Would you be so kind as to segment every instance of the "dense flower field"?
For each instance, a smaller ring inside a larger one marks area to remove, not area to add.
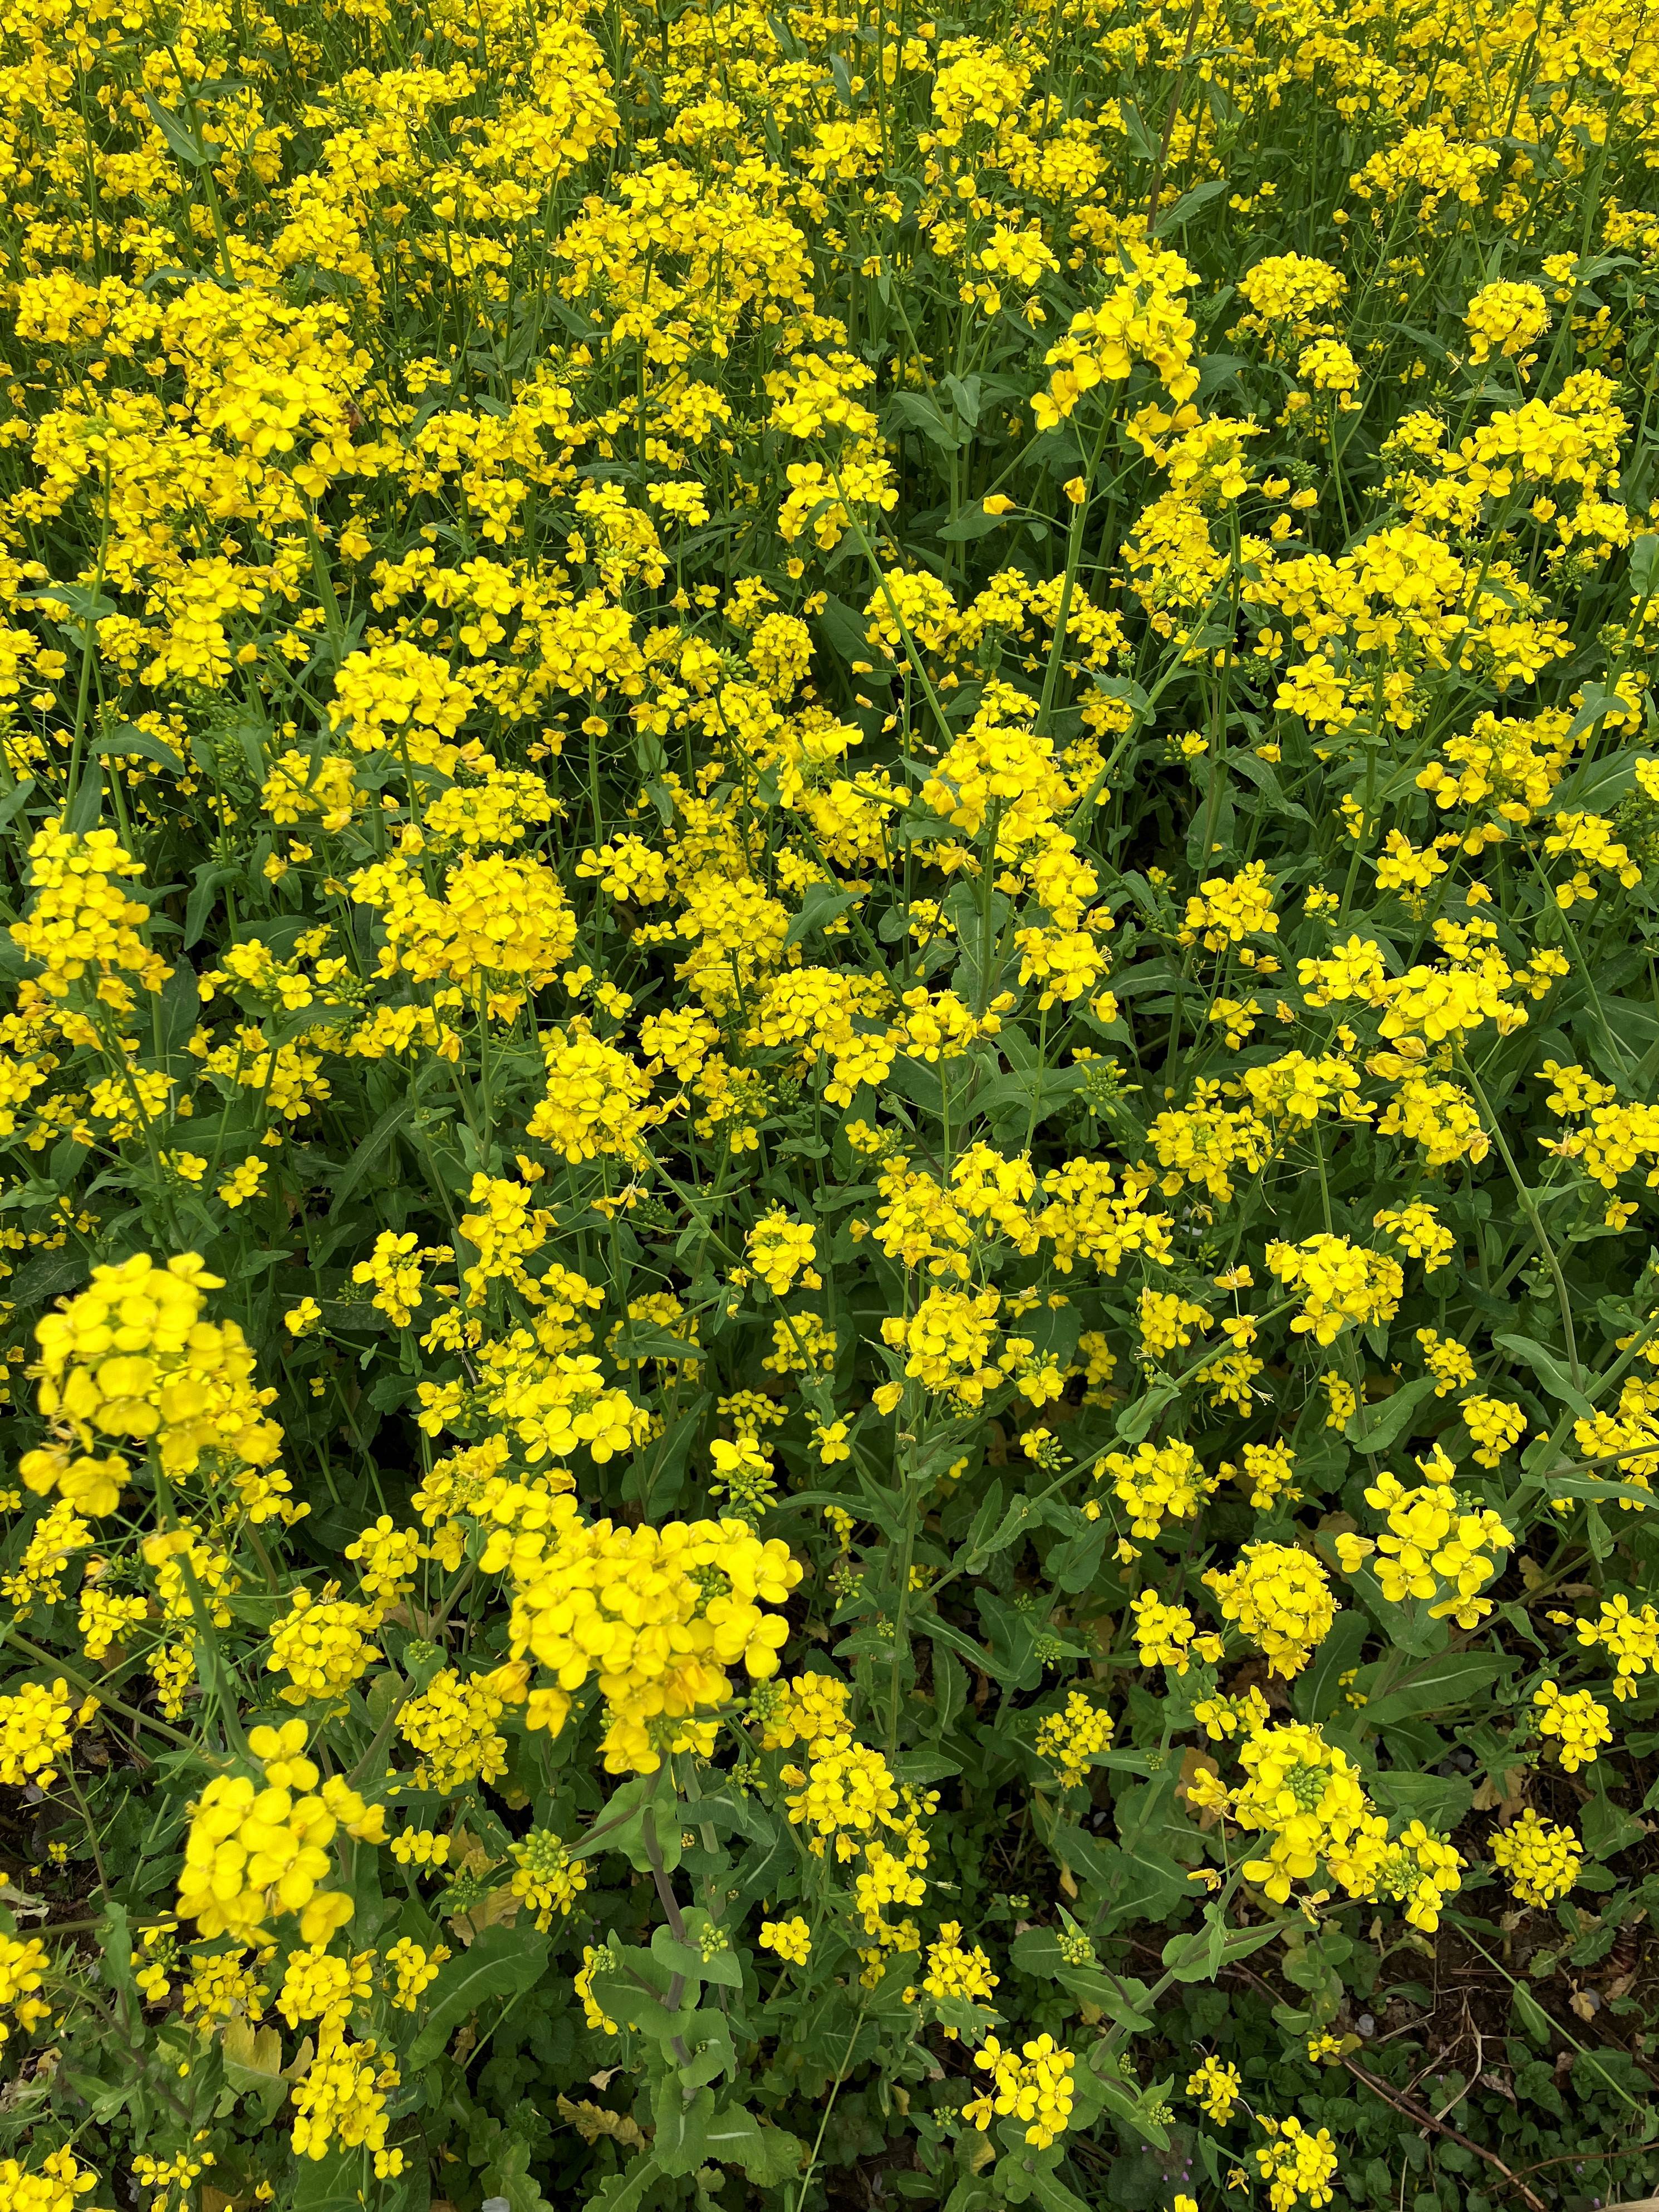
[[[10,0],[0,39],[5,419],[0,422],[0,1266],[9,1447],[0,1478],[0,2212],[478,2212],[852,2211],[1586,2207],[1659,2186],[1653,1918],[1659,1903],[1659,24],[1631,0],[1066,0],[967,15],[679,0]]]

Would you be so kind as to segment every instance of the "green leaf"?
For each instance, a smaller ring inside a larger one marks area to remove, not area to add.
[[[666,1926],[659,1926],[653,1933],[650,1948],[653,1956],[672,1973],[681,1975],[694,1991],[701,1982],[722,1983],[728,1986],[741,1986],[741,1972],[734,1957],[727,1951],[706,1962],[695,1942],[677,1939]]]
[[[397,1131],[416,1110],[428,1077],[434,1072],[429,1061],[416,1076],[407,1096],[394,1103],[378,1119],[333,1182],[330,1211],[331,1219],[338,1219],[348,1200],[360,1182],[377,1163]]]
[[[935,400],[921,393],[902,392],[893,394],[890,404],[893,411],[945,453],[955,453],[971,442],[971,434],[944,411]]]
[[[678,2011],[670,2012],[665,2001],[672,1984],[672,1973],[649,1952],[633,1947],[622,1947],[619,1957],[614,1953],[595,1960],[592,1987],[595,2000],[610,2016],[664,2041],[684,2031],[696,2010],[695,2002],[683,2002]]]
[[[1418,1378],[1376,1404],[1360,1406],[1345,1426],[1344,1436],[1355,1448],[1370,1455],[1389,1450],[1407,1428],[1413,1416],[1437,1389],[1437,1377],[1429,1375]]]
[[[1553,2039],[1553,2026],[1547,2015],[1530,1992],[1521,1984],[1516,1983],[1511,1990],[1512,2007],[1524,2031],[1530,2039],[1547,2047]]]
[[[871,651],[868,637],[869,620],[833,593],[827,594],[817,617],[819,626],[834,654],[849,666],[854,660],[868,660]]]
[[[1392,1723],[1459,1710],[1476,1700],[1515,1668],[1516,1661],[1449,1651],[1428,1662],[1396,1687],[1372,1699],[1355,1715],[1357,1726],[1385,1729]]]
[[[1018,1543],[1045,1525],[1044,1517],[1036,1501],[1024,1494],[1012,1499],[1007,1505],[1001,1522],[994,1533],[977,1542],[968,1563],[969,1572],[979,1572],[986,1561]]]
[[[663,2172],[655,2156],[647,2153],[635,2159],[620,2174],[610,2176],[582,2206],[581,2212],[637,2212],[650,2185]]]
[[[1472,1808],[1474,1785],[1464,1776],[1442,1776],[1401,1769],[1377,1771],[1371,1778],[1370,1789],[1376,1803],[1384,1810],[1407,1820],[1419,1820],[1444,1834],[1454,1831]]]
[[[207,861],[197,868],[187,902],[182,945],[186,950],[194,945],[204,933],[217,896],[223,885],[238,881],[241,872],[236,868]]]
[[[962,1656],[977,1669],[1000,1682],[1004,1678],[997,1662],[988,1651],[953,1623],[936,1613],[921,1615],[913,1622],[915,1628]]]
[[[1178,1984],[1210,1980],[1215,1970],[1211,1962],[1211,1931],[1203,1929],[1184,1931],[1170,1938],[1163,1948],[1160,1960],[1164,1969]]]
[[[360,2197],[362,2154],[358,2149],[337,2149],[319,2161],[304,2156],[295,2160],[293,2178],[283,2194],[294,2212],[361,2212]]]
[[[512,2212],[543,2212],[549,2203],[530,2172],[531,2146],[521,2138],[509,2134],[502,2142],[495,2159],[484,2168],[479,2180],[485,2197],[503,2199]]]
[[[119,1995],[124,2013],[130,2011],[136,2019],[139,2003],[132,1965],[132,1937],[127,1911],[124,1905],[112,1902],[107,1905],[100,1917],[96,1933],[99,1948],[104,1961],[103,1974],[106,1984]]]
[[[1146,161],[1157,161],[1159,156],[1159,143],[1133,102],[1119,99],[1117,106],[1121,125],[1136,157]]]
[[[1291,1692],[1292,1708],[1300,1720],[1311,1723],[1322,1722],[1342,1708],[1345,1698],[1340,1677],[1357,1665],[1370,1628],[1363,1615],[1351,1610],[1338,1613],[1310,1664],[1295,1681]]]
[[[946,1734],[966,1707],[967,1677],[962,1666],[942,1641],[936,1645],[933,1658],[933,1678],[938,1734]]]
[[[1039,2170],[1031,2176],[1032,2197],[1046,2209],[1046,2212],[1088,2212],[1088,2208],[1082,2200],[1064,2185],[1053,2172]]]
[[[1107,2074],[1097,2075],[1096,2094],[1102,2106],[1158,2149],[1167,2149],[1170,2142],[1167,2130],[1161,2122],[1152,2118],[1147,2092],[1133,2092],[1127,2083]]]
[[[1156,235],[1162,237],[1170,231],[1180,228],[1222,192],[1228,189],[1228,179],[1208,179],[1185,192],[1167,210],[1158,216],[1154,227]]]
[[[994,514],[987,513],[981,506],[973,506],[937,531],[935,534],[941,542],[954,544],[969,542],[988,534],[1018,518],[1017,514]]]
[[[426,2018],[410,2050],[405,2071],[417,2073],[441,2053],[454,2029],[474,2013],[488,2008],[492,2000],[506,2000],[524,1994],[540,1980],[547,1967],[550,1937],[533,1930],[498,1927],[486,1928],[467,1950],[445,1963],[434,1983]]]
[[[90,1265],[81,1253],[67,1246],[60,1250],[47,1252],[26,1263],[9,1280],[7,1289],[9,1298],[21,1307],[43,1303],[69,1291],[87,1279]]]
[[[653,2149],[661,2170],[671,2175],[684,2175],[704,2163],[708,2154],[708,2130],[714,2114],[715,2099],[712,2088],[702,2087],[688,2099],[677,2075],[671,2074],[659,2084],[653,2106],[655,2126]]]
[[[198,168],[206,166],[214,156],[205,150],[179,119],[160,104],[152,94],[145,93],[144,103],[155,126],[161,132],[176,159],[189,167]]]
[[[1591,682],[1583,687],[1583,701],[1564,736],[1563,743],[1568,745],[1611,711],[1628,711],[1628,702],[1625,701],[1615,686]]]
[[[758,2187],[776,2187],[799,2172],[806,2147],[795,2136],[778,2127],[762,2124],[750,2111],[732,2105],[723,2109],[709,2124],[705,2138],[707,2154],[725,2163],[739,2165]]]
[[[673,1336],[670,1332],[641,1322],[625,1324],[609,1347],[612,1357],[618,1361],[685,1360],[694,1349],[684,1339]]]
[[[1508,1352],[1531,1371],[1551,1395],[1582,1418],[1591,1418],[1593,1407],[1579,1389],[1571,1382],[1555,1354],[1528,1337],[1506,1333],[1494,1333],[1493,1344]]]
[[[785,938],[785,949],[799,943],[858,904],[867,894],[862,886],[848,890],[833,882],[814,882],[807,886],[800,909],[791,920]]]
[[[1179,1397],[1179,1386],[1170,1376],[1158,1376],[1139,1398],[1132,1400],[1117,1416],[1115,1432],[1124,1443],[1133,1445],[1145,1439],[1170,1403]]]
[[[1044,1563],[1045,1574],[1056,1588],[1070,1595],[1087,1590],[1098,1572],[1103,1556],[1109,1524],[1103,1518],[1066,1538],[1049,1551]]]
[[[94,739],[91,750],[99,756],[128,757],[138,755],[179,775],[184,774],[184,765],[178,754],[160,738],[127,724],[100,734]]]
[[[974,1097],[974,1110],[990,1120],[999,1135],[1012,1139],[1022,1138],[1027,1127],[1041,1124],[1083,1090],[1088,1075],[1084,1067],[1048,1068],[1038,1066],[1001,1075],[988,1084]]]
[[[1589,1797],[1581,1808],[1579,1821],[1580,1832],[1586,1851],[1597,1861],[1608,1858],[1641,1841],[1649,1831],[1645,1823],[1603,1793]]]

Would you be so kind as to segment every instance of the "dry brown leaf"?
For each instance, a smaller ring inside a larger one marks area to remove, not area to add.
[[[1486,1774],[1477,1787],[1473,1802],[1474,1809],[1480,1811],[1498,1810],[1505,1825],[1515,1818],[1522,1808],[1528,1771],[1524,1766],[1499,1769],[1497,1774]]]
[[[589,2100],[573,2100],[560,2093],[556,2100],[556,2108],[562,2117],[573,2125],[590,2146],[603,2136],[630,2148],[644,2148],[647,2138],[636,2122],[629,2116],[617,2113]]]
[[[512,1927],[515,1923],[523,1901],[509,1887],[499,1887],[489,1891],[478,1904],[467,1911],[453,1916],[448,1924],[465,1947],[470,1947],[479,1934],[490,1926]]]
[[[280,2033],[271,2027],[255,2029],[246,2018],[240,2015],[227,2021],[221,2038],[224,2057],[229,2062],[275,2080],[282,2075],[282,2047]]]

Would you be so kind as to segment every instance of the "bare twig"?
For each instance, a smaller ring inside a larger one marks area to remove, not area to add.
[[[1522,2182],[1502,2158],[1428,2112],[1414,2100],[1402,2094],[1348,2057],[1340,2061],[1346,2070],[1380,2098],[1424,2129],[1433,2130],[1490,2164],[1519,2195],[1533,2212],[1548,2212],[1544,2202]]]

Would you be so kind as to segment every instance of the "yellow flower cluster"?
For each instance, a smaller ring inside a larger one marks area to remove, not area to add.
[[[1340,1747],[1327,1743],[1321,1728],[1299,1723],[1274,1728],[1260,1707],[1249,1718],[1237,1753],[1248,1778],[1232,1790],[1206,1768],[1185,1784],[1188,1799],[1197,1811],[1212,1810],[1262,1840],[1262,1855],[1243,1862],[1242,1872],[1277,1904],[1288,1903],[1293,1884],[1326,1877],[1353,1899],[1387,1897],[1399,1903],[1409,1924],[1431,1933],[1437,1924],[1441,1904],[1461,1886],[1462,1856],[1420,1821],[1412,1821],[1391,1841],[1386,1820],[1373,1810],[1352,1760]]]
[[[586,1872],[580,1862],[573,1858],[562,1840],[550,1831],[534,1829],[510,1848],[515,1869],[510,1885],[513,1894],[524,1899],[534,1912],[538,1929],[549,1929],[554,1911],[567,1917],[587,1884]]]
[[[1387,1533],[1374,1540],[1344,1530],[1335,1540],[1343,1571],[1352,1574],[1371,1559],[1384,1596],[1392,1604],[1412,1599],[1428,1601],[1431,1618],[1454,1620],[1465,1629],[1475,1626],[1492,1612],[1492,1601],[1477,1595],[1498,1575],[1500,1555],[1516,1540],[1507,1524],[1490,1509],[1469,1503],[1451,1486],[1452,1469],[1438,1449],[1418,1463],[1428,1480],[1409,1490],[1395,1476],[1384,1474],[1364,1492],[1367,1503],[1387,1516]]]
[[[292,2092],[296,2117],[292,2131],[293,2147],[297,2155],[320,2161],[337,2146],[366,2148],[371,2153],[374,2174],[381,2179],[394,2177],[403,2171],[403,2153],[385,2149],[388,2124],[386,2092],[398,2085],[400,2076],[395,2063],[380,2057],[374,2039],[352,2043],[338,2027],[324,2032],[316,2057]]]
[[[1115,1729],[1111,1717],[1079,1691],[1069,1692],[1064,1708],[1046,1717],[1038,1727],[1035,1741],[1036,1753],[1055,1768],[1063,1789],[1079,1786],[1097,1753],[1109,1747]]]
[[[113,831],[99,828],[82,836],[57,822],[48,822],[35,833],[28,849],[30,900],[25,919],[11,925],[10,936],[25,957],[40,966],[40,987],[55,1000],[68,1001],[81,985],[85,998],[120,1018],[131,1012],[135,1003],[133,983],[149,994],[159,991],[172,971],[144,943],[138,931],[149,921],[149,908],[122,892],[121,881],[143,876],[143,868],[123,848]]]
[[[1267,1265],[1288,1288],[1300,1292],[1303,1310],[1291,1322],[1291,1332],[1310,1334],[1319,1346],[1328,1346],[1350,1325],[1366,1328],[1391,1319],[1397,1310],[1404,1280],[1398,1261],[1323,1231],[1304,1239],[1297,1246],[1274,1241],[1267,1247]]]
[[[1237,1566],[1230,1574],[1211,1570],[1203,1579],[1214,1592],[1224,1618],[1236,1624],[1267,1659],[1269,1673],[1288,1680],[1299,1672],[1329,1632],[1336,1613],[1326,1571],[1310,1553],[1291,1547],[1266,1542],[1246,1545]]]
[[[281,1915],[297,1915],[302,1942],[320,1945],[351,1918],[355,1906],[349,1894],[322,1887],[334,1864],[328,1850],[338,1832],[374,1843],[385,1840],[384,1810],[369,1805],[338,1775],[324,1780],[315,1762],[305,1755],[307,1725],[298,1718],[277,1729],[258,1727],[248,1735],[249,1749],[263,1767],[263,1787],[245,1774],[215,1777],[192,1807],[179,1881],[178,1912],[207,1937],[227,1933],[243,1944],[264,1941],[268,1919]]]
[[[262,1412],[275,1395],[255,1387],[253,1357],[236,1322],[213,1322],[202,1318],[204,1292],[224,1287],[194,1254],[172,1259],[162,1267],[142,1254],[118,1265],[94,1268],[89,1288],[38,1323],[40,1407],[88,1453],[100,1437],[154,1444],[161,1467],[169,1476],[189,1476],[210,1453],[228,1464],[269,1469],[281,1448],[282,1432]],[[51,1446],[25,1455],[21,1469],[31,1487],[46,1493],[57,1486],[84,1511],[112,1512],[127,1469],[118,1452],[98,1464],[74,1460],[66,1447]]]
[[[28,1784],[47,1790],[58,1778],[59,1761],[67,1760],[74,1734],[88,1723],[99,1709],[97,1698],[89,1695],[77,1704],[70,1692],[66,1680],[61,1677],[50,1684],[25,1681],[15,1692],[0,1693],[0,1783],[15,1787]]]
[[[22,2033],[28,2033],[52,2017],[51,2003],[40,1995],[51,1960],[44,1944],[39,1938],[21,1939],[10,1934],[0,1934],[0,2014],[9,2012]],[[8,2039],[10,2031],[9,2022],[0,2017],[0,2045]]]
[[[702,1744],[708,1727],[697,1718],[733,1695],[728,1670],[741,1665],[751,1679],[763,1682],[774,1674],[788,1626],[781,1614],[763,1608],[783,1605],[803,1572],[781,1540],[761,1541],[742,1521],[671,1522],[661,1529],[584,1521],[574,1499],[511,1486],[493,1506],[480,1565],[485,1574],[507,1573],[513,1591],[510,1635],[514,1660],[529,1654],[553,1679],[529,1692],[528,1724],[559,1732],[570,1712],[573,1695],[594,1678],[610,1712],[602,1754],[609,1771],[654,1772],[665,1751]]]
[[[927,1948],[922,1988],[929,1996],[974,2001],[990,1997],[1000,1984],[1000,1978],[991,1972],[989,1959],[980,1945],[963,1946],[962,1924],[955,1920],[941,1923],[938,1937]],[[946,2035],[955,2035],[947,2026]]]
[[[404,1704],[397,1717],[399,1736],[418,1756],[413,1776],[414,1786],[447,1795],[474,1781],[495,1781],[506,1771],[507,1743],[496,1727],[510,1700],[522,1698],[520,1671],[510,1668],[469,1678],[447,1667],[436,1673],[422,1692]]]
[[[1553,1680],[1547,1680],[1534,1692],[1533,1702],[1537,1710],[1535,1724],[1541,1736],[1553,1741],[1561,1767],[1570,1774],[1595,1762],[1600,1747],[1613,1741],[1607,1711],[1588,1691],[1566,1692]]]
[[[1596,1620],[1579,1620],[1574,1622],[1579,1644],[1587,1649],[1604,1648],[1616,1662],[1616,1674],[1612,1686],[1613,1696],[1622,1702],[1638,1694],[1633,1683],[1652,1668],[1659,1668],[1659,1612],[1646,1603],[1633,1610],[1628,1598],[1620,1594],[1601,1602]]]
[[[1269,2133],[1269,2142],[1254,2153],[1261,2179],[1267,2186],[1269,2212],[1296,2212],[1298,2206],[1319,2207],[1330,2203],[1333,2193],[1330,2184],[1339,2167],[1336,2148],[1328,2129],[1309,2131],[1294,2116],[1279,2122],[1262,2116],[1261,2124]]]
[[[1571,1826],[1545,1820],[1533,1808],[1526,1808],[1513,1824],[1493,1835],[1491,1847],[1494,1862],[1508,1876],[1513,1894],[1520,1904],[1534,1908],[1546,1906],[1568,1893],[1576,1886],[1583,1848]]]
[[[290,1680],[277,1693],[287,1703],[299,1705],[333,1696],[358,1679],[381,1652],[366,1639],[375,1623],[368,1607],[337,1597],[338,1584],[328,1584],[319,1601],[302,1586],[293,1592],[289,1612],[273,1629],[271,1650],[266,1663],[270,1672],[288,1674]]]
[[[994,2116],[1008,2117],[1024,2124],[1025,2142],[1042,2150],[1052,2145],[1068,2127],[1074,2100],[1075,2057],[1045,2033],[1022,2044],[1018,2053],[1005,2049],[993,2034],[975,2054],[975,2067],[991,2076],[984,2090],[963,2107],[963,2116],[983,2133]]]
[[[798,1915],[781,1922],[763,1921],[757,1939],[762,1948],[771,1950],[785,1963],[805,1966],[810,1958],[812,1946],[809,1923]]]
[[[80,2202],[100,2185],[94,2171],[82,2166],[68,2147],[46,2152],[36,2166],[29,2166],[9,2156],[0,2160],[0,2212],[75,2212]]]
[[[1096,1480],[1109,1478],[1116,1497],[1129,1516],[1131,1534],[1144,1538],[1156,1538],[1166,1520],[1187,1521],[1196,1516],[1219,1480],[1205,1476],[1194,1449],[1183,1440],[1176,1439],[1159,1447],[1143,1442],[1133,1454],[1109,1453],[1096,1471]],[[1097,1518],[1101,1508],[1092,1500],[1089,1510]]]

